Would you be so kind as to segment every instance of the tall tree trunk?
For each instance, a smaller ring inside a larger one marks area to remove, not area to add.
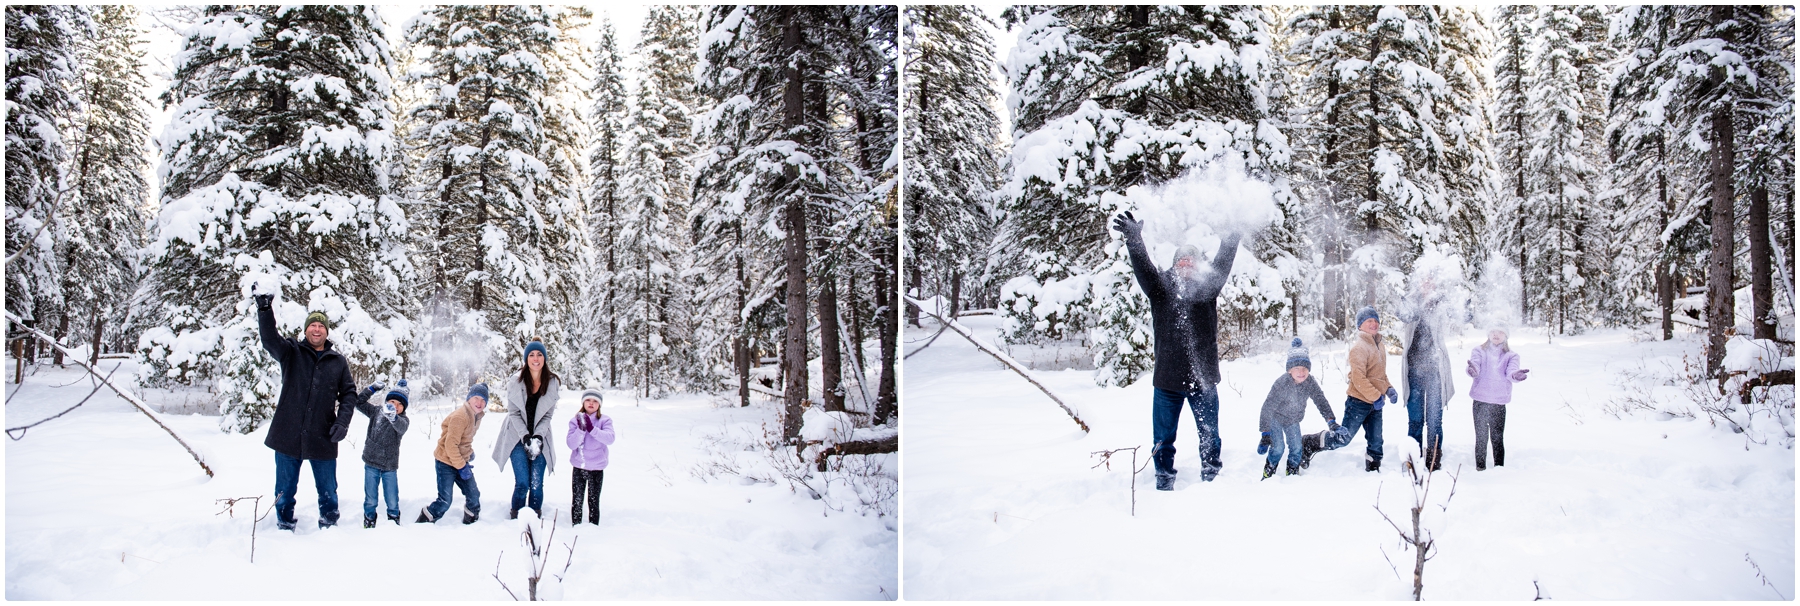
[[[1711,214],[1711,249],[1708,264],[1708,293],[1707,318],[1709,341],[1707,364],[1708,376],[1717,376],[1721,369],[1727,338],[1726,331],[1735,324],[1733,291],[1734,209],[1733,174],[1735,166],[1735,139],[1732,119],[1733,107],[1716,107],[1711,117],[1712,134],[1709,171]],[[1730,19],[1732,6],[1713,6],[1712,21],[1715,27]],[[1724,67],[1713,67],[1709,82],[1713,91],[1725,85]],[[1729,48],[1734,42],[1727,31],[1724,44]]]
[[[1663,340],[1671,340],[1673,336],[1673,305],[1675,286],[1675,280],[1672,274],[1671,254],[1665,242],[1656,271],[1658,298],[1663,336]],[[1666,233],[1674,212],[1674,203],[1668,193],[1667,172],[1664,155],[1664,140],[1659,136],[1656,142],[1656,147],[1659,166],[1658,171],[1659,223]]]
[[[746,278],[741,224],[734,224],[733,228],[736,242],[735,251],[735,268],[738,287],[737,292],[737,308],[738,320],[737,333],[734,339],[734,367],[737,376],[740,407],[750,406],[750,394],[748,373],[751,365],[748,343],[749,332],[747,303],[749,286]]]
[[[97,304],[93,310],[93,321],[90,360],[90,366],[98,365],[101,352],[103,325],[103,319],[100,308]]]
[[[897,413],[897,370],[900,297],[898,281],[897,216],[890,214],[886,220],[888,227],[886,233],[894,236],[883,238],[884,242],[880,245],[882,268],[877,274],[876,288],[878,295],[877,318],[881,351],[881,371],[876,407],[873,420],[876,425],[887,424]]]
[[[862,348],[864,341],[864,324],[861,319],[862,301],[857,285],[857,272],[851,271],[847,279],[846,292],[848,296],[847,308],[849,312],[847,316],[851,342],[847,345],[857,354],[852,357],[859,384],[866,384],[866,366],[863,360],[864,356]]]
[[[926,298],[922,289],[922,271],[915,263],[910,269],[909,278],[905,285],[906,289],[913,292],[915,298],[922,300]],[[916,327],[920,326],[921,310],[909,303],[906,307],[908,316],[908,323]]]
[[[790,442],[798,438],[801,427],[802,407],[808,396],[808,370],[806,366],[807,334],[807,229],[805,207],[805,186],[799,182],[797,171],[791,165],[784,170],[780,185],[793,188],[788,194],[785,211],[786,231],[784,246],[786,269],[786,322],[783,351],[783,371],[786,376],[784,395],[783,438]],[[804,123],[805,111],[803,60],[799,57],[802,41],[802,31],[793,7],[787,7],[785,11],[782,56],[787,57],[783,101],[783,130],[792,133]]]
[[[66,343],[66,338],[68,334],[69,324],[69,315],[66,305],[59,308],[59,320],[55,335],[55,338],[58,343]],[[64,366],[64,353],[59,349],[54,349],[53,354],[53,364],[59,367]]]
[[[818,310],[820,322],[822,397],[824,409],[828,411],[844,411],[844,396],[841,383],[842,376],[841,345],[837,295],[835,277],[828,273],[821,276],[818,298]]]
[[[963,276],[962,272],[959,270],[952,273],[951,280],[951,286],[950,307],[948,317],[955,318],[961,309],[961,291]]]
[[[1754,315],[1752,321],[1754,339],[1775,339],[1777,334],[1773,308],[1772,257],[1769,236],[1769,193],[1766,185],[1759,185],[1751,191],[1747,225],[1750,260],[1750,279]]]

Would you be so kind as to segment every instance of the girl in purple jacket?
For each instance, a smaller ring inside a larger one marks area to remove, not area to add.
[[[580,524],[583,520],[583,502],[585,493],[587,517],[593,524],[598,524],[598,501],[609,456],[608,449],[615,440],[615,432],[611,418],[600,413],[603,396],[598,390],[588,389],[581,396],[581,407],[569,424],[567,443],[570,449],[570,461],[573,471],[571,524]]]
[[[1486,468],[1487,449],[1491,438],[1495,466],[1504,466],[1503,432],[1505,424],[1506,404],[1510,402],[1513,383],[1524,380],[1529,371],[1520,368],[1520,358],[1507,346],[1507,332],[1496,327],[1490,331],[1488,341],[1473,349],[1466,371],[1473,379],[1469,394],[1473,401],[1473,414],[1476,437],[1476,467],[1478,471]]]

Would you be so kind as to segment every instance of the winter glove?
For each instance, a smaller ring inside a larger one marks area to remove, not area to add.
[[[584,413],[578,413],[576,420],[578,429],[583,432],[591,432],[593,428],[593,424],[590,416]]]
[[[375,382],[364,389],[361,394],[361,398],[365,400],[384,389],[386,385],[382,382]]]
[[[331,428],[330,433],[330,438],[332,442],[340,442],[346,437],[348,429],[348,423],[334,423]]]
[[[1258,455],[1267,454],[1272,444],[1272,440],[1270,432],[1262,432],[1260,441],[1258,445],[1257,451]]]
[[[1141,232],[1143,227],[1143,222],[1135,219],[1131,212],[1125,212],[1116,216],[1112,227],[1128,238],[1141,236]]]
[[[525,438],[524,445],[528,459],[535,459],[539,457],[542,451],[543,440],[540,436],[530,435]]]
[[[458,470],[458,477],[463,480],[466,481],[472,480],[472,462],[465,464],[465,466]]]
[[[1387,390],[1385,394],[1387,397],[1389,403],[1397,403],[1399,397],[1398,393],[1394,388],[1390,386]]]
[[[1522,381],[1526,379],[1529,369],[1521,369],[1514,372],[1511,376],[1513,381]]]
[[[272,306],[273,294],[254,294],[253,298],[259,310],[269,310]]]
[[[1328,427],[1331,432],[1337,432],[1341,427],[1339,423],[1334,420],[1328,419]]]

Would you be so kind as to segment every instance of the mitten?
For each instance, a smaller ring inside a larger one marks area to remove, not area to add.
[[[1125,212],[1116,216],[1112,227],[1126,237],[1140,236],[1144,222],[1135,219],[1131,212]]]
[[[348,424],[344,423],[334,423],[331,428],[330,433],[330,438],[332,442],[340,442],[346,437],[348,429]]]
[[[1257,450],[1258,454],[1267,454],[1272,444],[1272,440],[1270,432],[1262,432],[1260,441]]]
[[[592,430],[592,423],[589,416],[585,413],[577,414],[577,427],[583,432],[588,432]]]
[[[1397,391],[1393,387],[1389,387],[1385,394],[1387,396],[1389,403],[1396,403],[1399,396]]]
[[[458,477],[463,480],[466,481],[472,480],[472,463],[468,463],[462,468],[458,470]]]
[[[1328,419],[1328,428],[1333,432],[1337,432],[1341,427],[1339,423],[1334,420]]]
[[[1524,381],[1527,377],[1528,369],[1521,369],[1514,372],[1511,376],[1513,381]]]
[[[365,400],[384,389],[386,385],[382,382],[375,382],[364,389],[361,393],[361,398]]]
[[[273,294],[254,294],[253,298],[259,310],[266,310],[271,309],[273,297]]]

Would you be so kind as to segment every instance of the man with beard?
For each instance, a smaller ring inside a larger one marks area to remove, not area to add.
[[[1156,469],[1158,490],[1172,490],[1176,471],[1174,467],[1175,439],[1182,402],[1187,402],[1197,426],[1203,481],[1212,481],[1221,467],[1219,453],[1221,446],[1218,429],[1218,391],[1217,299],[1230,273],[1241,235],[1226,234],[1207,268],[1197,266],[1198,249],[1188,244],[1177,249],[1172,268],[1159,273],[1152,263],[1142,238],[1143,223],[1127,212],[1116,217],[1112,226],[1124,236],[1137,282],[1151,303],[1154,337],[1153,459]]]

